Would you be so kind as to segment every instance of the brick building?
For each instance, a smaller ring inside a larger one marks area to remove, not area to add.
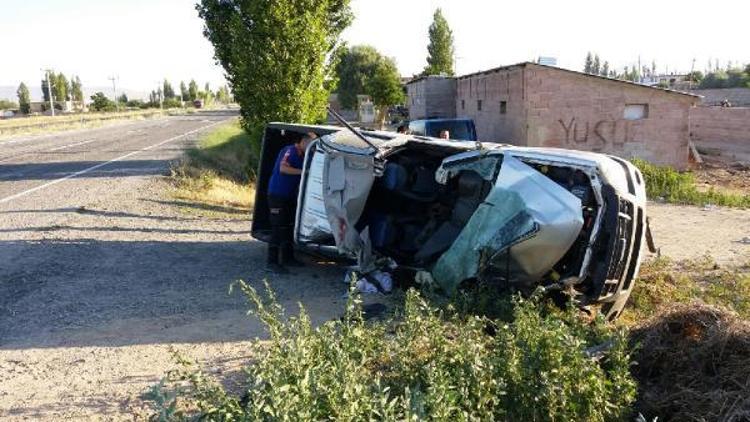
[[[441,118],[451,118],[456,116],[456,78],[440,76],[424,76],[412,80],[407,83],[407,94],[410,119]]]
[[[474,118],[480,140],[502,142],[526,146],[567,148],[608,153],[627,158],[638,157],[660,164],[670,165],[682,169],[688,166],[688,143],[690,136],[690,110],[700,101],[698,96],[531,63],[521,63],[455,78],[456,87],[455,104],[457,117]]]

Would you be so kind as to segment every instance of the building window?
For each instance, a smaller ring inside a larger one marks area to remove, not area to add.
[[[506,114],[507,112],[507,101],[500,101],[500,114]]]
[[[464,110],[465,110],[465,100],[461,100],[461,109]]]
[[[626,104],[624,111],[624,116],[623,116],[625,120],[640,120],[648,118],[649,114],[649,104]]]
[[[477,100],[477,109],[478,111],[482,111],[482,100]]]

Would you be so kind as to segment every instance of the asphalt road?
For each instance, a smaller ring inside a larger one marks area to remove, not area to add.
[[[175,199],[169,177],[169,166],[209,128],[236,115],[224,113],[203,113],[124,123],[96,129],[0,141],[0,420],[123,420],[142,419],[148,416],[148,403],[143,400],[143,392],[176,365],[169,351],[174,349],[205,364],[208,371],[230,380],[249,355],[247,340],[264,335],[263,326],[246,315],[247,305],[241,294],[228,295],[229,284],[241,278],[258,287],[262,287],[265,246],[251,239],[249,210]],[[312,264],[293,275],[270,280],[281,304],[293,310],[302,302],[316,323],[340,316],[344,304],[342,270],[336,266]]]

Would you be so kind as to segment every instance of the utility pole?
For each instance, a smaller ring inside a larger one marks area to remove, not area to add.
[[[692,61],[690,76],[689,79],[689,90],[692,90],[693,88],[693,80],[695,76],[694,73],[696,60],[694,57]]]
[[[48,92],[51,112],[51,114],[54,118],[55,112],[53,98],[53,92],[52,94],[50,75],[53,71],[50,69],[39,69],[45,72],[45,77],[47,81]]]
[[[114,100],[116,107],[117,112],[119,112],[119,101],[117,96],[116,81],[120,78],[117,76],[112,76],[108,78],[108,79],[112,81],[113,87],[114,96]]]

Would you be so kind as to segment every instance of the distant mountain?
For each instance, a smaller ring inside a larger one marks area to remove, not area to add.
[[[0,99],[6,99],[17,102],[17,93],[16,95],[17,86],[0,86]],[[110,98],[113,94],[111,86],[107,87],[88,87],[84,86],[84,95],[87,101],[95,92],[102,92]],[[130,100],[131,99],[135,99],[148,100],[149,92],[138,90],[134,90],[125,88],[124,91]],[[29,86],[32,101],[42,101],[42,92],[40,86]],[[118,87],[118,96],[122,94],[123,90]]]

